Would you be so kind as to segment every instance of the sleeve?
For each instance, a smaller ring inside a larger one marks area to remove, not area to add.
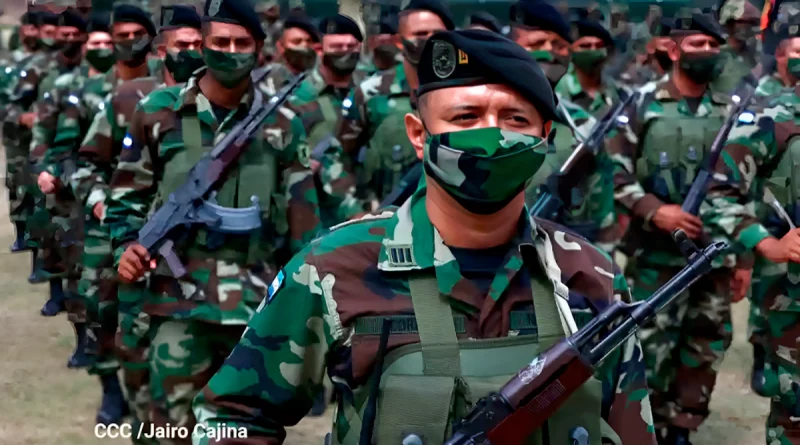
[[[62,159],[67,156],[74,155],[80,147],[82,141],[81,128],[81,123],[85,112],[81,109],[86,105],[81,103],[80,98],[66,91],[68,95],[66,99],[59,102],[65,104],[57,117],[56,129],[52,145],[45,157],[45,162],[48,166],[56,164]],[[73,183],[73,178],[65,178]]]
[[[240,341],[219,370],[194,400],[193,409],[201,430],[224,426],[247,429],[247,439],[222,439],[215,442],[201,432],[193,437],[194,445],[214,443],[225,445],[246,444],[274,445],[283,443],[286,435],[285,427],[294,425],[306,416],[313,404],[314,397],[322,390],[327,360],[330,348],[343,348],[341,326],[337,326],[339,318],[333,302],[330,287],[324,286],[310,246],[293,258],[279,274],[270,287],[270,292],[252,318]]]
[[[596,375],[602,382],[603,394],[602,416],[606,426],[611,428],[603,428],[603,443],[617,445],[641,445],[650,444],[655,445],[656,439],[646,380],[643,352],[638,338],[634,335],[612,353],[602,364]],[[630,303],[631,297],[629,288],[623,274],[615,266],[614,277],[614,297]]]
[[[113,158],[113,127],[114,112],[111,100],[106,100],[102,109],[95,116],[78,152],[77,169],[71,180],[78,197],[83,202],[89,214],[96,203],[105,201],[108,191],[107,185],[111,174]]]
[[[627,115],[629,120],[628,125],[610,132],[606,142],[607,151],[612,161],[614,190],[615,200],[632,214],[648,222],[655,212],[663,203],[659,198],[652,194],[646,192],[636,177],[636,164],[638,156],[639,137],[643,129],[643,124],[640,120],[640,112],[637,106],[637,110],[631,110]]]
[[[364,204],[356,198],[356,180],[352,173],[354,169],[345,165],[351,162],[344,153],[341,145],[337,140],[333,140],[330,147],[324,152],[319,162],[318,178],[320,182],[320,207],[333,218],[332,224],[336,224],[349,220],[364,211]]]
[[[49,91],[45,92],[39,100],[33,105],[33,111],[36,116],[34,126],[31,131],[32,135],[30,150],[30,158],[33,163],[42,165],[45,170],[56,176],[60,174],[60,166],[61,154],[52,151],[52,144],[54,140],[59,117],[59,106],[61,93],[56,86]]]
[[[286,155],[283,161],[279,195],[282,195],[287,209],[286,213],[289,232],[289,243],[291,252],[296,252],[315,238],[321,228],[321,222],[318,196],[310,163],[310,154],[305,132],[301,119],[294,114],[289,120],[287,143],[283,151]]]
[[[147,113],[139,103],[136,108],[128,128],[129,132],[120,153],[120,158],[109,184],[104,223],[110,226],[116,264],[127,246],[138,238],[138,232],[145,224],[149,210],[152,205],[157,189],[156,171],[158,146],[146,124]]]

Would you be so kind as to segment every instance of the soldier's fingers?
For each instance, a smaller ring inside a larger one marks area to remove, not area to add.
[[[129,255],[127,251],[120,263],[121,267],[124,263],[124,265],[129,267],[133,269],[142,268],[144,267],[143,263],[138,254],[132,252]]]
[[[130,250],[135,253],[138,257],[143,259],[145,260],[149,260],[150,256],[148,250],[144,247],[138,244],[134,244]]]

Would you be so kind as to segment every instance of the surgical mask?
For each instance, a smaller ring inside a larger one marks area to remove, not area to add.
[[[60,48],[61,42],[60,42],[53,38],[40,38],[39,40],[41,44],[45,49],[50,50],[56,50]]]
[[[312,48],[304,47],[298,48],[285,48],[283,56],[286,62],[292,67],[299,71],[307,71],[315,66],[317,54]]]
[[[114,64],[116,60],[115,55],[112,49],[102,48],[104,49],[96,49],[88,50],[86,54],[86,60],[92,67],[99,71],[104,73],[109,71],[109,70]]]
[[[412,66],[416,67],[420,60],[427,39],[417,38],[419,39],[406,40],[408,39],[402,39],[403,55],[409,62]]]
[[[337,76],[345,76],[350,74],[355,70],[361,55],[357,52],[344,52],[342,53],[325,53],[323,56],[323,64],[332,70]]]
[[[116,59],[125,63],[125,65],[132,67],[139,66],[146,62],[147,56],[151,49],[151,44],[152,40],[148,35],[137,39],[129,39],[114,45]]]
[[[672,69],[673,62],[669,56],[668,52],[664,51],[656,50],[654,54],[654,58],[663,71],[667,72]]]
[[[789,58],[788,61],[788,69],[789,73],[793,75],[796,79],[800,79],[800,58]]]
[[[76,57],[80,52],[84,43],[80,41],[68,41],[63,44],[61,50],[65,57],[72,59]]]
[[[536,60],[548,79],[551,87],[555,87],[566,73],[569,65],[569,56],[567,55],[561,56],[545,50],[535,50],[528,53]]]
[[[723,65],[723,60],[721,54],[717,52],[702,52],[700,53],[684,53],[679,61],[679,65],[682,71],[693,81],[698,84],[706,84],[711,82],[717,78],[721,73]]]
[[[189,50],[173,51],[169,50],[166,54],[164,61],[166,67],[176,82],[181,83],[188,81],[192,74],[204,65],[203,55],[198,50]]]
[[[373,52],[373,59],[376,66],[380,69],[389,69],[397,63],[397,54],[399,54],[400,50],[395,44],[383,44],[375,48]]]
[[[448,194],[452,196],[468,211],[478,214],[489,214],[497,212],[504,207],[519,194],[544,162],[547,150],[547,144],[543,138],[492,127],[465,130],[428,136],[425,143],[423,160],[426,173],[434,179]]]
[[[605,47],[600,49],[577,51],[572,54],[572,62],[574,63],[575,67],[584,72],[598,72],[602,69],[602,65],[608,57],[608,51]]]
[[[248,78],[256,64],[257,58],[255,52],[249,53],[237,53],[217,51],[205,48],[203,52],[203,58],[212,76],[226,88],[231,88],[235,87]]]

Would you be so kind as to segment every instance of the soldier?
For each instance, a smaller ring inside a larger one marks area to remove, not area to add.
[[[703,218],[681,211],[681,204],[701,164],[725,117],[728,98],[710,93],[709,84],[714,79],[724,37],[716,22],[707,16],[695,14],[690,18],[677,19],[667,50],[673,63],[672,72],[665,79],[647,84],[640,90],[643,94],[635,109],[628,113],[629,122],[626,129],[617,132],[605,145],[614,163],[615,199],[633,216],[626,241],[638,262],[628,272],[635,284],[633,294],[635,300],[646,299],[686,263],[669,235],[676,229],[682,229],[692,238],[704,237],[731,242],[730,228],[724,219],[709,217],[714,212],[706,206],[701,210]],[[695,430],[709,414],[709,399],[714,387],[717,371],[730,344],[732,328],[730,316],[731,282],[742,284],[749,280],[752,263],[740,258],[740,264],[729,254],[724,262],[718,261],[713,271],[702,278],[674,305],[657,317],[654,323],[639,332],[644,348],[656,427],[662,444],[688,444],[689,430]]]
[[[654,36],[650,38],[646,45],[645,53],[641,55],[637,55],[635,61],[631,63],[626,71],[620,74],[620,82],[629,88],[637,89],[642,87],[646,83],[659,80],[669,73],[672,67],[672,62],[666,49],[667,43],[670,40],[669,35],[672,29],[673,19],[661,17],[655,27]]]
[[[573,42],[571,46],[571,59],[572,63],[568,72],[561,80],[555,89],[559,96],[576,104],[596,117],[601,117],[611,105],[619,99],[616,86],[613,80],[603,76],[603,68],[614,50],[614,41],[607,29],[599,22],[589,18],[583,18],[572,23]]]
[[[531,361],[528,353],[504,355],[505,347],[520,341],[526,351],[540,351],[591,319],[591,314],[619,298],[629,299],[625,281],[607,257],[591,245],[544,220],[530,220],[524,207],[523,185],[544,161],[547,134],[556,115],[555,99],[546,77],[526,51],[498,34],[482,30],[440,32],[429,38],[418,60],[419,110],[406,115],[408,136],[425,165],[426,184],[399,208],[341,225],[297,254],[276,278],[238,346],[194,402],[198,422],[210,429],[224,425],[247,429],[250,442],[282,444],[287,426],[295,424],[308,410],[327,370],[337,388],[338,406],[329,443],[375,443],[442,443],[454,418],[479,399]],[[579,425],[588,431],[591,443],[654,444],[639,346],[633,337],[607,360],[605,369],[579,391],[585,393],[556,413],[544,440],[562,444]],[[359,439],[377,348],[381,319],[392,320],[387,363],[396,364],[382,374],[375,437]],[[234,444],[236,440],[214,440],[197,435],[195,444]],[[535,245],[539,255],[522,256],[519,245]],[[452,155],[462,158],[457,166],[445,159]],[[546,323],[562,316],[566,323]],[[459,361],[474,353],[478,360]],[[532,314],[524,321],[513,314]]]
[[[776,38],[780,41],[775,50],[775,55],[776,63],[774,72],[764,74],[758,81],[756,91],[756,95],[768,98],[775,97],[783,93],[783,89],[794,87],[800,80],[800,47],[796,46],[794,37],[800,24],[784,24],[776,34]],[[796,31],[790,35],[790,30]]]
[[[143,305],[142,320],[149,318],[153,331],[149,356],[152,405],[151,420],[158,426],[193,428],[195,422],[190,403],[235,345],[280,266],[319,231],[319,212],[302,122],[291,110],[282,107],[266,119],[262,130],[216,190],[214,208],[222,208],[220,214],[230,215],[230,208],[237,208],[238,216],[253,215],[261,220],[261,227],[247,234],[227,234],[205,227],[190,227],[186,238],[175,245],[177,255],[186,264],[187,276],[175,278],[164,260],[156,262],[136,240],[150,209],[155,209],[186,180],[187,174],[203,154],[245,117],[255,101],[265,100],[253,87],[250,78],[265,36],[251,3],[240,0],[208,0],[203,25],[203,56],[208,68],[195,73],[186,85],[157,90],[139,103],[132,118],[127,141],[111,183],[111,194],[105,220],[111,227],[115,253],[121,253],[118,271],[122,283],[134,283],[150,270],[146,296],[138,304]]]
[[[367,205],[377,207],[378,203],[398,184],[408,170],[418,163],[413,148],[405,135],[403,116],[414,109],[416,100],[411,92],[418,87],[416,68],[424,42],[435,32],[454,29],[453,19],[446,5],[438,0],[411,0],[400,13],[398,30],[401,41],[404,61],[393,69],[378,73],[358,85],[343,104],[342,116],[337,124],[335,132],[336,140],[342,148],[337,155],[342,159],[343,168],[337,172],[332,194],[347,202],[347,196],[353,185],[357,185],[357,197]]]
[[[312,69],[315,65],[317,61],[317,54],[313,48],[314,44],[320,43],[320,39],[318,31],[306,16],[299,15],[294,15],[287,18],[284,22],[281,37],[276,44],[277,51],[280,63],[289,70],[292,76]]]
[[[266,0],[257,2],[256,6],[256,10],[260,17],[262,27],[265,31],[266,36],[264,53],[274,58],[275,45],[281,36],[283,28],[283,23],[280,19],[280,3],[276,0]],[[273,62],[270,58],[269,62]]]
[[[15,63],[19,63],[36,53],[40,47],[37,17],[37,13],[32,11],[24,13],[20,20],[20,24],[19,33],[21,46],[11,53],[11,62]]]
[[[469,29],[482,29],[497,33],[501,33],[501,26],[498,20],[490,13],[483,11],[479,11],[472,14],[469,18],[469,24],[464,28]]]
[[[166,69],[163,73],[165,82],[168,86],[187,82],[193,73],[205,65],[202,57],[201,18],[192,6],[175,5],[162,8],[162,25],[159,32],[162,38],[158,48],[159,57],[163,58]]]
[[[146,94],[163,85],[167,77],[164,73],[150,71],[147,60],[156,31],[148,13],[135,6],[122,4],[113,9],[111,31],[116,62],[106,74],[88,80],[80,105],[68,112],[78,114],[80,118],[64,120],[58,131],[65,139],[64,144],[73,147],[78,145],[77,170],[70,180],[88,218],[85,222],[85,248],[82,259],[84,267],[79,288],[86,302],[96,344],[96,361],[88,371],[100,377],[103,388],[103,399],[97,414],[97,423],[107,423],[131,410],[135,427],[149,419],[149,394],[147,365],[148,325],[138,317],[140,308],[126,303],[138,297],[139,288],[117,289],[109,226],[104,221],[106,210],[105,205],[109,182],[124,144],[128,123],[137,102]],[[120,365],[129,401],[125,402],[115,373]],[[178,53],[179,49],[172,46],[170,31],[164,31],[165,52]],[[181,46],[192,49],[190,36],[189,43]],[[173,24],[168,21],[165,27],[170,29]],[[162,13],[162,20],[170,15]],[[168,79],[174,81],[174,72]],[[148,443],[140,440],[134,443]]]
[[[397,24],[398,20],[397,16],[392,14],[381,17],[378,22],[368,25],[367,34],[367,52],[357,66],[353,76],[353,83],[356,87],[367,78],[380,71],[388,70],[393,68],[403,59],[400,55],[400,41],[397,35]]]
[[[726,0],[720,10],[720,24],[724,26],[728,34],[726,46],[723,51],[726,61],[719,77],[712,84],[712,91],[724,93],[731,93],[737,86],[743,77],[750,75],[759,62],[761,52],[759,39],[761,14],[757,8],[748,0]]]

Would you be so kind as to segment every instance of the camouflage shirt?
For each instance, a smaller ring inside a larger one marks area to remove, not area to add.
[[[773,73],[761,77],[758,81],[755,93],[758,96],[771,98],[780,94],[786,88],[777,73]]]
[[[730,48],[724,47],[721,51],[725,61],[720,76],[709,85],[710,91],[726,94],[732,93],[740,83],[745,76],[750,75],[757,64],[757,62],[751,58],[736,53]]]
[[[535,245],[542,262],[540,272],[555,284],[555,295],[541,294],[545,298],[570,298],[561,308],[563,317],[582,326],[614,300],[630,298],[626,282],[607,256],[589,244],[566,233],[550,222],[521,218],[518,230],[486,294],[478,283],[461,275],[459,264],[427,217],[425,189],[420,190],[395,212],[388,211],[349,223],[312,243],[288,263],[283,272],[284,281],[276,281],[237,346],[194,403],[198,423],[212,427],[223,424],[247,428],[250,443],[275,444],[283,442],[286,426],[294,425],[307,414],[327,370],[336,387],[338,399],[335,422],[338,434],[345,435],[349,427],[348,419],[364,405],[378,344],[377,337],[358,328],[370,317],[414,314],[409,291],[409,278],[420,271],[435,275],[441,294],[448,297],[454,313],[467,317],[461,339],[506,337],[511,329],[510,312],[515,309],[532,307],[530,275],[516,246],[526,243]],[[631,445],[654,444],[654,436],[640,346],[634,336],[608,358],[596,377],[603,382],[603,418],[615,433],[604,432],[610,443]],[[414,264],[401,266],[389,257],[390,246],[412,246]],[[420,341],[416,333],[389,336],[389,350]],[[341,436],[331,441],[341,444]]]
[[[56,57],[57,53],[51,52],[39,52],[20,63],[17,67],[16,79],[10,82],[4,95],[8,101],[8,105],[4,111],[4,127],[3,132],[4,146],[16,156],[29,154],[30,146],[31,130],[19,124],[20,117],[25,113],[31,111],[40,94],[39,87],[48,73],[56,72],[57,62]]]
[[[152,295],[142,309],[151,315],[191,318],[225,324],[246,324],[281,264],[315,236],[319,228],[317,201],[302,124],[293,111],[281,108],[265,120],[261,137],[254,139],[236,167],[229,172],[216,192],[216,204],[228,208],[252,207],[251,196],[259,197],[262,227],[248,234],[224,234],[200,227],[192,227],[175,248],[187,269],[187,276],[179,280],[173,277],[163,260],[151,274],[149,288]],[[156,91],[137,104],[110,187],[111,195],[105,221],[111,228],[112,241],[117,259],[128,245],[137,239],[150,211],[159,207],[172,191],[184,182],[189,171],[207,148],[223,138],[230,129],[249,112],[254,98],[253,89],[243,97],[239,107],[222,117],[201,91],[197,81],[207,72],[201,70],[183,86],[175,86]],[[183,126],[196,119],[200,147],[192,147],[184,137]]]
[[[628,113],[629,123],[621,129],[610,132],[606,147],[613,163],[613,178],[616,202],[639,220],[632,222],[627,242],[638,250],[647,249],[649,260],[665,266],[682,266],[686,262],[669,235],[651,224],[651,218],[659,207],[665,204],[681,204],[693,181],[727,113],[729,97],[707,91],[702,97],[691,100],[682,97],[669,76],[659,81],[647,84],[640,91],[642,95],[634,109]],[[736,234],[725,220],[715,218],[720,215],[712,209],[714,203],[706,197],[699,214],[703,221],[705,233],[711,240],[731,243]],[[733,257],[727,256],[725,266],[732,266],[735,261]],[[715,265],[720,266],[723,262],[719,257]]]
[[[557,94],[562,97],[579,106],[596,117],[601,117],[613,104],[619,100],[619,96],[617,91],[618,85],[613,81],[605,77],[603,79],[603,88],[593,97],[584,91],[578,79],[574,65],[570,65],[568,72],[561,79],[554,89]]]

